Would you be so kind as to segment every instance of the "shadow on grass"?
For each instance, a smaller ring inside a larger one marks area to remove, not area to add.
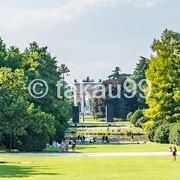
[[[50,169],[41,167],[37,166],[34,166],[30,167],[19,165],[3,164],[4,165],[0,165],[0,178],[14,178],[17,177],[15,178],[31,177],[29,176],[44,175],[48,176],[55,175],[62,175],[62,173],[57,173],[49,172],[48,170]],[[39,172],[44,169],[48,169],[47,170],[47,172]],[[38,171],[35,170],[37,169]]]

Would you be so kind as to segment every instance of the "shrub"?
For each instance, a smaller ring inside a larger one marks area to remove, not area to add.
[[[130,121],[130,117],[131,117],[133,113],[131,112],[130,111],[127,115],[126,120],[129,121]]]
[[[146,117],[142,117],[137,120],[136,125],[138,127],[142,127],[142,123],[143,124],[148,121]]]
[[[147,133],[148,137],[149,140],[153,142],[154,142],[154,137],[155,131],[162,123],[162,121],[156,121],[158,122],[154,122],[154,124],[149,128]],[[152,121],[147,121],[150,122]]]
[[[178,123],[173,124],[173,125],[170,131],[169,138],[169,142],[172,144],[180,145],[180,122]]]
[[[17,148],[18,150],[28,152],[39,151],[43,150],[46,146],[46,145],[49,140],[49,138],[47,134],[38,134],[31,132],[30,132],[25,136],[23,136],[18,139],[17,144]]]
[[[155,122],[150,120],[148,121],[143,124],[142,125],[143,130],[146,132],[148,132],[151,127],[152,127],[154,123]]]
[[[155,130],[154,137],[154,141],[160,143],[169,143],[169,138],[170,126],[172,126],[168,123],[163,123],[162,125],[158,126]]]
[[[45,113],[40,111],[39,109],[30,109],[28,115],[28,126],[24,135],[20,136],[17,137],[16,146],[17,149],[21,151],[39,151],[43,150],[46,146],[47,142],[48,144],[51,136],[52,137],[53,136],[55,132],[54,123],[55,119],[54,116]]]
[[[132,114],[130,118],[130,122],[136,126],[136,122],[139,121],[137,120],[144,116],[143,114],[143,110],[141,109],[136,110],[133,114]]]

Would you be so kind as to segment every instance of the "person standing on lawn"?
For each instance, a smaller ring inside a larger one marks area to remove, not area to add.
[[[176,162],[177,150],[175,145],[174,147],[170,147],[170,152],[172,152],[173,160],[173,162]]]

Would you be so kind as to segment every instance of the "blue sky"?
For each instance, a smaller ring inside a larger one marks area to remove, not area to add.
[[[64,63],[68,65],[71,71],[71,76],[67,78],[70,83],[74,78],[79,79],[85,78],[88,75],[93,78],[98,79],[107,77],[115,66],[119,66],[123,72],[132,73],[135,66],[140,56],[148,57],[152,54],[150,46],[154,38],[159,38],[162,32],[166,28],[180,32],[180,25],[179,21],[180,13],[180,0],[52,0],[10,0],[0,1],[0,35],[8,45],[15,45],[23,49],[32,41],[36,41],[43,46],[47,45],[52,55],[57,57],[59,64]]]

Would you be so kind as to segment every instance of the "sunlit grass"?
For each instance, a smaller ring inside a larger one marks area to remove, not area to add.
[[[91,144],[81,145],[77,145],[77,152],[165,152],[169,151],[170,144],[164,144],[152,143],[148,142],[147,144]]]
[[[138,179],[147,180],[180,180],[180,175],[179,171],[180,167],[180,162],[178,161],[173,164],[170,156],[163,156],[149,157],[144,157],[0,157],[1,161],[6,161],[12,163],[4,164],[0,164],[0,179],[15,180],[27,179],[28,180],[37,180],[41,179],[48,180],[109,180],[140,180]],[[32,164],[18,164],[15,162],[32,162]]]

